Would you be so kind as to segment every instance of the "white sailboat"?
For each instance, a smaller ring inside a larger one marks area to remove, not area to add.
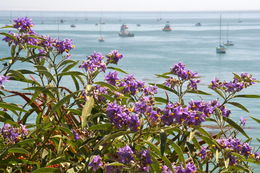
[[[227,25],[227,37],[226,35],[227,39],[226,43],[223,44],[226,46],[234,46],[234,43],[233,42],[229,40],[229,25]]]
[[[219,54],[225,54],[226,52],[226,48],[225,47],[221,42],[221,33],[222,35],[221,31],[222,17],[220,14],[220,26],[219,30],[220,28],[219,33],[219,46],[216,47],[216,53]]]

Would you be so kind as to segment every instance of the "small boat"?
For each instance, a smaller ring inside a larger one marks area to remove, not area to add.
[[[162,30],[162,31],[167,32],[172,31],[172,29],[169,24],[166,24]]]
[[[101,35],[98,39],[99,42],[104,42],[105,41],[103,37]]]
[[[219,46],[216,47],[216,53],[219,54],[225,54],[226,52],[226,48],[225,47],[221,42],[221,26],[222,18],[220,14],[220,21],[219,36]]]
[[[226,46],[234,46],[234,43],[233,42],[229,40],[229,24],[227,27],[227,39],[226,43],[223,44]]]
[[[141,25],[142,24],[137,24],[137,27],[140,27]]]
[[[75,28],[77,26],[73,24],[70,25],[71,28]]]
[[[128,26],[124,24],[122,24],[121,27],[119,34],[120,37],[134,37],[134,34],[128,31]]]
[[[201,23],[199,22],[194,25],[196,26],[201,26]]]
[[[61,18],[60,23],[64,23],[64,20],[62,19]]]

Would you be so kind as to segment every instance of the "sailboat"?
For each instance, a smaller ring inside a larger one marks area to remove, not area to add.
[[[227,25],[227,39],[226,43],[223,44],[226,46],[234,46],[234,43],[233,42],[229,40],[229,25]]]
[[[222,17],[220,14],[220,26],[219,30],[220,28],[219,33],[219,46],[216,47],[216,53],[219,54],[225,54],[226,52],[226,48],[225,47],[221,42],[221,27]]]
[[[98,39],[99,42],[104,42],[105,41],[103,36],[102,35],[101,28],[102,24],[101,20],[102,21],[100,17],[99,33],[99,35],[100,35]]]

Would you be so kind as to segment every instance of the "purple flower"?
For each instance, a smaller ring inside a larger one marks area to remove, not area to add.
[[[140,154],[142,156],[140,157],[142,164],[148,165],[146,164],[151,164],[152,162],[151,158],[150,151],[146,149],[147,150],[142,150]]]
[[[13,27],[17,29],[21,32],[32,32],[31,28],[33,25],[32,20],[26,17],[24,18],[18,18],[13,21],[15,22],[13,26]]]
[[[117,153],[119,161],[120,162],[125,164],[129,164],[134,158],[133,157],[134,152],[132,150],[127,144],[125,147],[119,148],[118,152]]]
[[[119,60],[123,58],[123,55],[118,52],[117,50],[114,50],[112,51],[108,54],[105,56],[108,58],[107,61],[108,63],[117,64]]]
[[[129,75],[124,78],[124,79],[120,81],[118,86],[121,87],[123,87],[123,93],[128,94],[135,95],[139,90],[143,89],[144,85],[145,84],[141,81],[137,81],[134,77],[133,75]]]
[[[74,138],[77,142],[77,140],[80,140],[80,136],[79,135],[75,130],[72,130],[73,136],[74,134]]]
[[[100,102],[105,100],[105,97],[102,95],[107,95],[108,93],[108,92],[107,88],[103,87],[99,86],[101,85],[96,85],[94,88],[94,94],[93,94],[95,99],[99,101],[100,101]]]
[[[90,167],[92,167],[94,172],[96,172],[96,170],[97,170],[101,167],[103,166],[102,158],[98,155],[94,156],[92,160],[89,164]]]
[[[102,54],[96,52],[95,51],[92,55],[88,56],[87,60],[81,64],[80,68],[84,68],[87,72],[93,72],[97,70],[101,70],[101,71],[105,72],[106,68],[107,68],[105,63],[103,61],[104,58]]]
[[[197,90],[197,84],[201,81],[199,80],[193,80],[195,79],[191,80],[190,81],[187,87],[192,90]]]
[[[2,76],[4,75],[0,76],[0,86],[3,86],[4,83],[9,81],[9,78],[11,77],[7,76]]]
[[[107,165],[105,168],[105,173],[121,173],[121,171],[120,167],[116,166],[118,167],[114,166]]]
[[[13,144],[17,142],[22,138],[28,135],[28,130],[24,125],[20,124],[20,127],[14,127],[9,124],[5,124],[2,128],[0,132],[1,135],[6,139],[8,143],[12,143]]]
[[[119,105],[115,103],[111,103],[107,105],[107,107],[106,112],[111,122],[119,129],[120,129],[124,128],[127,124],[129,117],[130,119],[129,114],[129,112],[126,108]]]
[[[70,39],[65,39],[61,41],[55,41],[57,42],[53,43],[53,46],[56,48],[57,52],[61,54],[65,52],[68,53],[69,53],[69,51],[75,47],[73,44],[72,40]]]
[[[171,173],[173,172],[169,169],[171,168],[169,168],[165,165],[163,165],[162,168],[162,173]]]
[[[115,86],[116,85],[116,81],[119,80],[118,75],[119,74],[115,71],[113,72],[109,72],[107,76],[105,78],[106,81],[110,84]]]
[[[145,92],[143,93],[147,96],[148,95],[153,95],[157,93],[157,91],[158,87],[156,86],[147,86],[149,87],[145,87],[143,92]]]
[[[255,159],[258,160],[260,159],[260,153],[256,152],[254,154]]]
[[[203,147],[202,148],[198,154],[200,158],[204,160],[205,159],[207,154],[206,149],[207,148]]]
[[[171,69],[171,72],[175,75],[176,75],[183,80],[189,80],[193,78],[197,78],[198,77],[197,73],[192,72],[191,70],[187,70],[184,64],[180,63],[177,63],[179,64],[175,64]]]
[[[184,173],[195,173],[197,169],[196,170],[196,166],[192,163],[190,162],[186,164],[186,167]]]
[[[128,120],[127,124],[131,131],[135,131],[135,132],[139,130],[140,128],[140,124],[139,117],[136,115],[132,115]]]
[[[240,119],[241,124],[244,126],[245,126],[247,119],[245,119],[245,118],[241,116]]]

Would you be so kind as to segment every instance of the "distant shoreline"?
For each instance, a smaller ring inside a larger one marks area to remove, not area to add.
[[[250,10],[204,10],[185,11],[182,10],[178,11],[142,11],[112,11],[106,10],[108,11],[96,10],[54,10],[41,10],[43,9],[35,10],[30,10],[16,9],[14,10],[0,10],[0,12],[40,12],[38,11],[45,12],[76,12],[80,13],[84,12],[95,13],[99,12],[110,13],[123,13],[121,12],[128,13],[207,13],[209,12],[214,13],[218,13],[223,12],[221,13],[227,12],[231,12],[229,13],[235,12],[233,13],[254,12],[260,12],[260,9]]]

